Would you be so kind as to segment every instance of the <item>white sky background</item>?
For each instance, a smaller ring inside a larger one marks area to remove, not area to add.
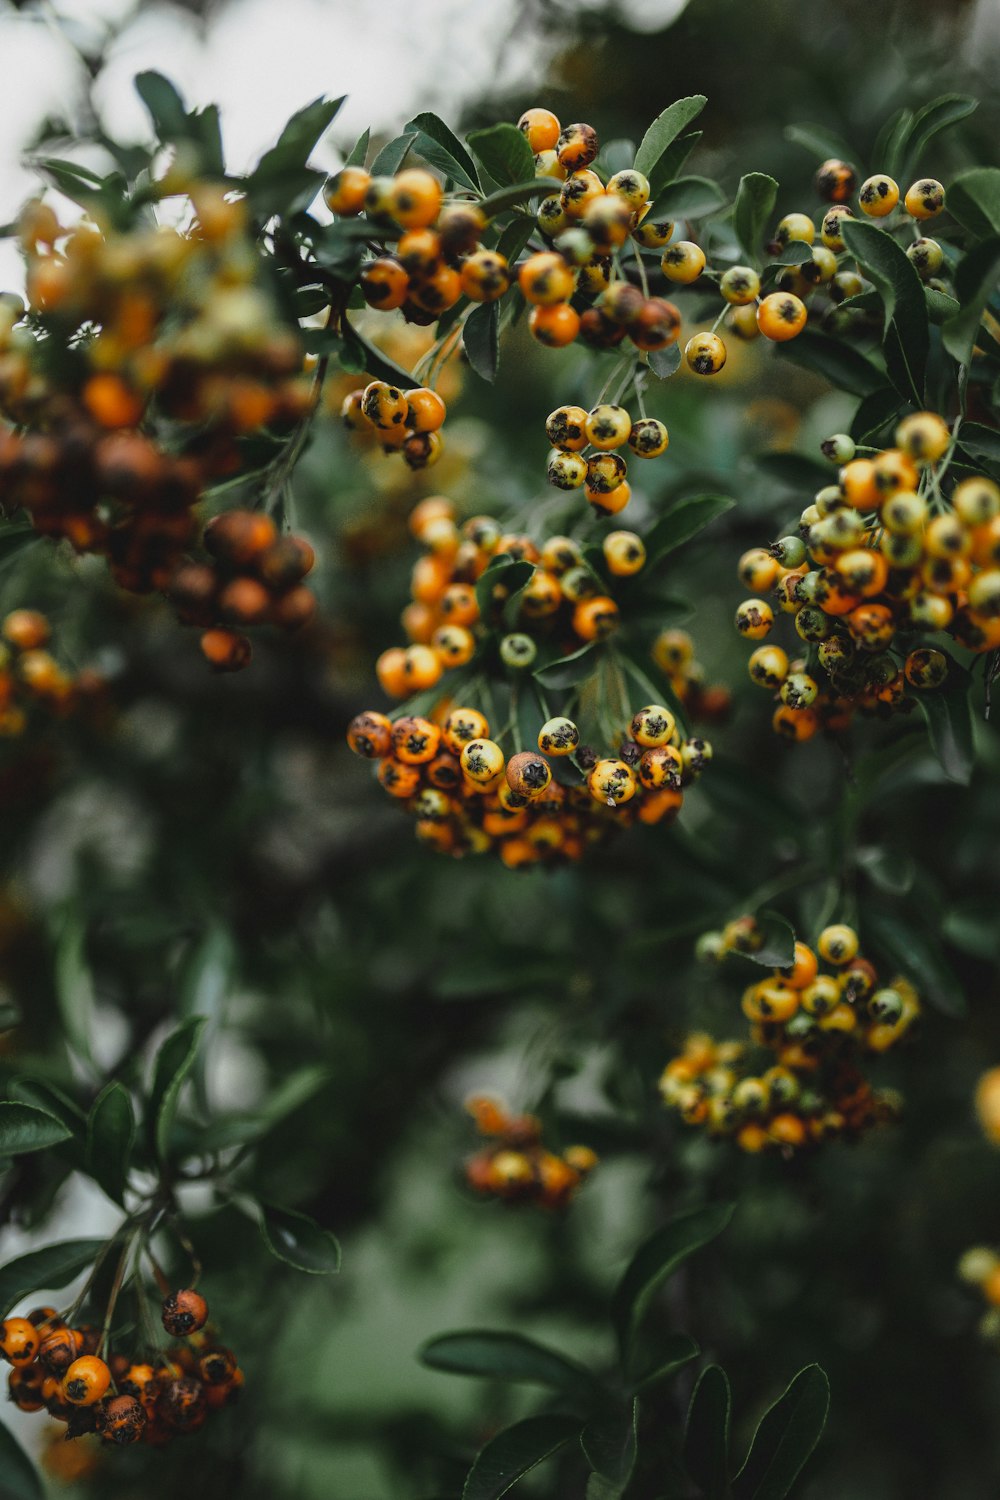
[[[120,27],[93,95],[109,135],[127,142],[148,140],[148,120],[131,84],[135,73],[154,67],[175,81],[189,106],[219,103],[228,165],[236,172],[248,168],[273,141],[292,112],[319,95],[349,95],[315,164],[327,168],[340,164],[335,145],[349,146],[365,128],[392,133],[417,111],[428,108],[454,120],[465,103],[495,87],[524,88],[526,105],[545,74],[549,56],[522,25],[517,0],[428,0],[396,6],[389,18],[382,6],[355,0],[228,0],[203,27],[190,13],[166,3],[141,4],[135,12],[129,0],[39,0],[35,9],[17,12],[0,0],[0,55],[5,61],[0,101],[0,222],[9,222],[38,182],[20,161],[25,144],[47,114],[76,118],[82,72],[72,44],[75,39],[89,44]],[[636,26],[654,31],[678,15],[689,0],[621,0],[620,9]],[[15,246],[0,241],[0,286],[20,289],[23,279]],[[595,7],[601,0],[581,0],[580,9]],[[49,154],[69,154],[61,146]]]

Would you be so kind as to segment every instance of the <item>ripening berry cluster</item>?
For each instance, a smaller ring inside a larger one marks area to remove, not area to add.
[[[1000,647],[1000,486],[987,477],[970,475],[946,492],[942,484],[948,469],[953,436],[940,415],[923,411],[904,418],[895,432],[896,447],[857,457],[851,438],[837,434],[823,445],[828,455],[841,463],[837,484],[824,487],[800,515],[798,534],[780,538],[769,550],[752,549],[739,560],[739,579],[757,595],[773,589],[779,612],[790,615],[804,655],[793,661],[780,645],[758,645],[748,661],[751,680],[780,698],[773,719],[775,731],[795,742],[810,739],[821,727],[829,732],[846,731],[855,712],[884,715],[913,707],[913,694],[939,688],[948,676],[950,657],[926,637],[944,634],[965,650],[978,654]],[[775,627],[775,608],[762,597],[744,599],[736,611],[736,629],[750,641],[762,641]]]
[[[653,642],[651,653],[652,659],[668,679],[673,693],[691,718],[711,723],[725,721],[732,701],[728,687],[720,684],[706,685],[704,669],[695,656],[694,643],[689,633],[679,628],[667,628],[660,632]]]
[[[495,1139],[495,1143],[471,1157],[465,1164],[465,1180],[478,1193],[499,1198],[507,1203],[530,1204],[549,1209],[564,1209],[597,1164],[598,1158],[589,1147],[579,1145],[567,1147],[561,1155],[547,1150],[542,1141],[542,1128],[539,1119],[531,1114],[512,1115],[500,1100],[487,1096],[473,1096],[466,1103],[481,1135]]]
[[[23,1412],[43,1411],[66,1426],[68,1438],[95,1433],[108,1445],[127,1446],[141,1441],[156,1447],[201,1428],[209,1415],[236,1397],[244,1381],[233,1352],[217,1343],[205,1327],[209,1308],[195,1290],[184,1289],[171,1293],[163,1302],[162,1319],[166,1332],[182,1342],[141,1360],[114,1353],[104,1359],[104,1340],[98,1328],[70,1326],[53,1308],[43,1307],[0,1323],[0,1352],[12,1366],[8,1384],[9,1399]]]
[[[291,631],[306,624],[315,614],[315,597],[303,581],[315,562],[313,548],[302,538],[291,535],[279,536],[272,518],[259,512],[232,510],[217,516],[205,526],[202,541],[212,561],[184,561],[172,575],[167,592],[182,623],[200,627],[202,653],[216,671],[235,671],[250,664],[251,641],[236,628],[268,623]]]
[[[436,495],[421,501],[410,515],[410,529],[426,550],[413,567],[410,601],[400,618],[411,645],[386,649],[376,663],[377,678],[387,695],[398,700],[435,687],[445,670],[470,663],[486,629],[500,629],[510,590],[499,581],[492,588],[484,617],[476,585],[494,558],[506,557],[531,563],[535,571],[518,595],[518,614],[511,629],[499,639],[499,661],[510,670],[529,669],[536,659],[539,641],[549,641],[567,655],[583,644],[607,638],[619,627],[619,608],[577,541],[567,536],[553,536],[536,545],[528,536],[504,532],[500,523],[490,516],[473,516],[459,528],[451,501]],[[617,530],[603,537],[602,554],[607,574],[612,578],[636,575],[646,563],[646,550],[638,534]]]
[[[600,516],[611,516],[623,510],[631,498],[626,462],[615,450],[627,444],[633,455],[643,459],[653,459],[665,453],[669,443],[668,429],[660,420],[643,416],[633,421],[626,409],[618,404],[600,403],[588,412],[581,407],[566,404],[554,410],[546,420],[546,433],[552,446],[547,468],[548,482],[558,488],[568,490],[584,487],[587,501]]]
[[[435,465],[444,450],[440,432],[447,413],[446,404],[438,392],[429,387],[416,387],[404,390],[376,379],[363,388],[352,390],[343,400],[339,414],[345,426],[357,437],[375,439],[385,453],[399,452],[409,468],[419,470]]]
[[[0,624],[0,737],[15,738],[23,734],[28,725],[30,713],[36,706],[59,715],[70,713],[80,700],[101,687],[101,679],[89,671],[73,676],[64,669],[46,647],[51,639],[51,626],[45,615],[33,609],[21,608],[9,613]]]
[[[747,987],[740,1006],[750,1026],[750,1043],[714,1041],[701,1033],[689,1037],[682,1053],[668,1064],[659,1082],[663,1101],[689,1124],[703,1126],[713,1138],[732,1138],[739,1148],[751,1154],[777,1147],[786,1152],[813,1147],[833,1137],[852,1139],[899,1112],[897,1096],[873,1090],[859,1066],[866,1054],[887,1052],[907,1034],[921,1009],[914,986],[899,976],[880,988],[875,967],[859,953],[858,934],[848,925],[836,924],[821,931],[815,949],[797,940],[792,963]],[[765,936],[753,917],[742,917],[700,939],[699,956],[711,960],[760,952]]]
[[[348,730],[348,743],[357,755],[378,761],[378,782],[414,817],[416,836],[437,850],[457,856],[494,850],[509,869],[579,860],[589,846],[601,843],[616,829],[638,820],[647,824],[673,820],[680,811],[684,789],[711,760],[712,746],[702,738],[682,739],[673,714],[658,704],[639,709],[617,747],[603,757],[580,741],[579,727],[567,717],[552,717],[538,731],[537,750],[519,750],[509,757],[490,735],[489,721],[478,708],[443,704],[439,722],[408,714],[394,721],[373,710],[356,716]]]

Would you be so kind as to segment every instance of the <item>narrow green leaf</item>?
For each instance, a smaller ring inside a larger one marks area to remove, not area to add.
[[[567,655],[540,667],[536,668],[533,675],[543,688],[560,689],[572,686],[590,676],[595,666],[600,642],[588,642]]]
[[[664,188],[657,196],[650,209],[650,216],[653,220],[701,217],[716,212],[726,201],[724,192],[718,183],[700,176],[688,176],[678,178]]]
[[[581,1429],[580,1421],[568,1416],[553,1414],[527,1418],[502,1431],[481,1449],[467,1476],[462,1493],[462,1500],[497,1500],[511,1489],[524,1475],[579,1436]]]
[[[960,364],[969,365],[984,311],[1000,280],[1000,235],[994,235],[973,247],[957,266],[954,278],[955,293],[961,305],[961,311],[947,321],[942,327],[942,340],[946,348]]]
[[[499,186],[518,184],[533,180],[535,176],[534,155],[523,132],[514,124],[503,122],[491,127],[471,132],[467,138],[468,146],[494,182]]]
[[[879,889],[893,895],[905,895],[913,886],[916,868],[913,858],[902,851],[887,846],[871,845],[857,850],[856,863]]]
[[[790,924],[778,913],[768,908],[763,908],[755,913],[757,925],[763,936],[763,942],[760,948],[746,955],[749,960],[760,966],[770,969],[789,967],[794,959],[795,934]]]
[[[648,175],[652,200],[670,183],[676,178],[703,136],[703,131],[693,131],[677,137],[663,153],[656,165]]]
[[[330,1081],[330,1071],[319,1065],[304,1068],[287,1078],[269,1093],[259,1108],[248,1114],[215,1118],[199,1136],[205,1150],[216,1150],[249,1144],[262,1138],[316,1095]]]
[[[989,963],[1000,961],[1000,926],[996,919],[996,903],[991,895],[969,897],[958,902],[946,913],[942,926],[942,934],[949,943],[963,952]]]
[[[779,186],[777,180],[766,174],[755,172],[741,177],[735,202],[733,220],[735,232],[742,247],[755,266],[759,266],[761,262],[761,249],[765,229],[773,212]]]
[[[348,360],[342,360],[344,367],[357,373],[368,373],[404,390],[409,389],[412,383],[411,373],[395,363],[392,359],[371,343],[342,314],[341,321],[343,348]]]
[[[980,238],[1000,233],[1000,167],[975,167],[960,173],[949,185],[947,195],[947,210],[965,228]]]
[[[456,1374],[535,1384],[561,1391],[568,1396],[590,1402],[600,1388],[588,1370],[555,1351],[521,1334],[488,1330],[467,1330],[440,1335],[424,1345],[419,1354],[421,1362],[431,1368]]]
[[[160,140],[171,141],[186,133],[188,121],[184,102],[176,88],[165,76],[151,70],[138,73],[134,81],[135,89],[146,108]]]
[[[185,1017],[195,1015],[217,1017],[225,995],[232,981],[235,952],[232,936],[227,928],[219,923],[209,926],[188,957],[180,976],[180,1014]]]
[[[559,192],[563,185],[561,180],[547,177],[535,177],[530,180],[511,186],[502,187],[486,197],[479,203],[479,208],[489,219],[513,208],[520,206],[533,197],[547,196]]]
[[[838,135],[824,126],[808,123],[788,125],[784,131],[784,137],[789,142],[800,146],[819,159],[837,158],[850,162],[856,157],[853,149]]]
[[[885,376],[865,355],[851,345],[814,330],[807,328],[793,340],[775,346],[775,351],[780,357],[820,375],[835,387],[858,396],[868,396],[884,385]],[[894,400],[898,403],[898,397],[894,392]]]
[[[902,393],[922,405],[924,379],[929,348],[928,318],[922,283],[912,263],[892,236],[870,223],[857,220],[844,220],[843,235],[848,251],[855,257],[875,286],[883,303],[885,336],[889,338],[890,328],[894,328],[900,355],[905,366],[909,390]]]
[[[0,1473],[4,1500],[45,1500],[45,1491],[34,1465],[17,1442],[9,1428],[0,1422]]]
[[[635,1333],[652,1294],[689,1256],[719,1235],[728,1226],[735,1205],[728,1203],[711,1205],[678,1216],[659,1229],[639,1248],[618,1284],[612,1298],[612,1318],[624,1360],[630,1356]]]
[[[75,913],[66,919],[56,941],[55,964],[55,982],[59,1011],[68,1040],[79,1056],[90,1061],[95,1001],[93,981],[86,955],[86,926]]]
[[[887,429],[896,425],[904,411],[900,401],[899,393],[892,387],[883,385],[866,396],[859,405],[848,431],[857,443],[871,443]]]
[[[266,1246],[275,1257],[296,1269],[312,1275],[329,1275],[339,1272],[341,1260],[340,1246],[335,1236],[320,1226],[308,1215],[262,1202],[260,1229]]]
[[[537,227],[534,218],[528,215],[520,215],[507,224],[499,235],[496,246],[497,252],[505,257],[513,267]]]
[[[82,1272],[89,1269],[104,1246],[105,1241],[96,1239],[78,1239],[47,1246],[41,1250],[30,1252],[0,1267],[0,1318],[4,1318],[15,1305],[32,1293],[60,1289]]]
[[[479,304],[468,316],[463,327],[462,341],[471,366],[481,378],[490,383],[495,381],[499,367],[500,354],[499,345],[499,307],[497,302]]]
[[[86,1118],[84,1111],[65,1091],[49,1080],[27,1075],[18,1075],[7,1085],[10,1098],[42,1110],[59,1121],[72,1133],[82,1132]]]
[[[0,1103],[0,1159],[47,1149],[70,1138],[72,1133],[63,1122],[37,1107],[19,1102],[5,1101]]]
[[[874,908],[874,902],[865,917],[865,930],[877,948],[881,949],[904,976],[913,978],[921,992],[940,1013],[958,1020],[966,1013],[966,1001],[961,985],[940,944],[917,911],[908,911],[897,897],[892,910]]]
[[[369,169],[371,176],[391,176],[399,170],[414,143],[414,133],[407,132],[387,142],[376,155]]]
[[[800,1472],[818,1444],[826,1423],[830,1399],[829,1381],[819,1365],[811,1365],[799,1372],[779,1399],[763,1417],[754,1436],[746,1461],[733,1483],[733,1500],[783,1500],[790,1492]]]
[[[87,1127],[87,1161],[90,1172],[108,1196],[123,1205],[136,1129],[134,1111],[129,1093],[119,1081],[112,1081],[100,1093],[90,1112]]]
[[[917,695],[917,702],[927,724],[932,747],[948,778],[961,785],[969,785],[974,767],[975,753],[970,696],[970,678],[968,672],[951,660],[947,679],[940,688],[921,692]]]
[[[366,128],[348,154],[344,162],[345,166],[355,166],[364,167],[370,142],[371,132],[370,128]]]
[[[508,598],[528,581],[534,572],[534,563],[502,555],[491,561],[476,583],[475,590],[481,617],[488,623],[493,617],[496,606],[493,596],[493,588],[499,584],[506,590]]]
[[[1000,464],[1000,431],[975,422],[967,421],[962,423],[959,433],[959,445],[966,453],[986,461]]]
[[[699,533],[713,521],[733,508],[737,502],[729,496],[703,495],[682,499],[654,525],[646,538],[647,569]]]
[[[889,120],[877,140],[874,149],[874,159],[884,164],[883,170],[891,176],[900,174],[903,152],[910,133],[914,118],[913,112],[908,108],[903,108]]]
[[[329,128],[343,104],[346,95],[331,101],[321,96],[294,113],[282,130],[275,145],[262,156],[253,175],[270,173],[293,167],[305,167],[312,152]]]
[[[674,1333],[664,1339],[655,1359],[645,1371],[633,1379],[630,1388],[633,1394],[640,1395],[671,1378],[682,1368],[698,1357],[701,1351],[696,1342],[686,1334]]]
[[[636,154],[634,163],[635,169],[649,177],[654,171],[662,156],[674,141],[701,112],[707,102],[707,96],[698,94],[677,100],[660,113],[645,132]]]
[[[683,1451],[684,1464],[690,1476],[699,1487],[705,1500],[725,1500],[728,1495],[729,1451],[729,1433],[731,1402],[729,1381],[721,1367],[709,1364],[702,1372],[695,1387],[688,1409]]]
[[[419,133],[415,148],[425,159],[475,192],[481,191],[481,186],[475,163],[467,148],[444,121],[433,112],[424,112],[416,116],[405,125],[405,131]],[[428,144],[437,150],[430,154]]]
[[[161,1161],[166,1160],[169,1150],[171,1129],[175,1118],[181,1090],[194,1065],[200,1038],[206,1024],[205,1017],[192,1017],[179,1025],[163,1043],[156,1058],[148,1106],[147,1121],[151,1137],[151,1143]]]
[[[594,1476],[600,1482],[587,1490],[587,1500],[619,1500],[626,1491],[635,1466],[637,1449],[638,1402],[633,1400],[629,1408],[623,1411],[608,1411],[588,1423],[581,1434],[581,1447]]]
[[[912,165],[914,171],[920,171],[920,160],[929,143],[937,134],[971,115],[978,108],[978,101],[970,96],[952,93],[933,100],[916,112],[904,149],[901,165]]]
[[[679,343],[675,343],[664,349],[651,351],[648,356],[648,367],[658,379],[667,379],[676,373],[680,366],[681,360],[681,352]]]

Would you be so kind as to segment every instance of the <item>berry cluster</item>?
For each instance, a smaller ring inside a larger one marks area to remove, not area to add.
[[[976,1288],[987,1306],[979,1322],[979,1334],[986,1341],[995,1346],[1000,1346],[1000,1254],[990,1246],[973,1246],[965,1251],[958,1262],[957,1271],[959,1279],[967,1285]]]
[[[447,413],[445,401],[435,389],[424,386],[404,390],[376,379],[363,388],[351,390],[341,404],[340,417],[351,433],[374,438],[385,453],[399,452],[410,469],[418,470],[430,467],[439,460],[443,447],[440,431]]]
[[[233,671],[246,666],[251,659],[251,642],[233,627],[270,623],[291,631],[307,623],[316,611],[315,597],[302,581],[314,565],[314,550],[304,539],[291,535],[279,536],[272,518],[262,513],[232,509],[216,517],[205,526],[202,540],[212,562],[185,561],[172,575],[167,592],[182,622],[203,628],[201,647],[206,659],[217,670]]]
[[[502,666],[516,670],[533,666],[541,639],[556,644],[563,654],[611,635],[619,625],[619,609],[578,542],[567,536],[552,536],[537,545],[528,536],[504,532],[500,523],[490,516],[474,516],[459,529],[451,501],[435,495],[420,502],[411,515],[409,527],[427,551],[413,567],[410,602],[402,613],[402,623],[411,643],[408,648],[392,647],[382,653],[375,666],[381,687],[396,700],[434,687],[445,670],[470,663],[484,632],[503,623],[510,591],[499,581],[489,593],[485,618],[476,585],[492,561],[504,557],[530,564],[534,572],[517,594],[517,616],[510,631],[500,636],[498,650]],[[632,532],[616,531],[603,537],[602,556],[609,577],[626,577],[640,572],[647,558],[642,540]]]
[[[44,614],[30,608],[21,608],[8,613],[0,627],[0,737],[17,738],[23,734],[28,725],[31,712],[36,706],[59,715],[69,713],[80,700],[101,687],[101,680],[92,672],[86,671],[75,676],[66,671],[46,648],[51,638],[51,624]]]
[[[163,1304],[162,1323],[169,1336],[182,1341],[146,1358],[135,1359],[119,1353],[105,1356],[106,1335],[96,1328],[72,1326],[52,1308],[44,1307],[0,1323],[0,1352],[13,1367],[9,1379],[9,1399],[23,1412],[45,1411],[66,1426],[68,1438],[95,1433],[107,1444],[125,1446],[141,1441],[157,1447],[200,1428],[209,1415],[237,1396],[244,1378],[231,1351],[217,1343],[206,1328],[208,1309],[203,1297],[191,1288],[169,1293]]]
[[[466,1104],[482,1135],[496,1139],[495,1143],[470,1158],[465,1165],[465,1180],[476,1192],[512,1203],[529,1203],[550,1209],[564,1209],[596,1165],[598,1158],[589,1147],[578,1145],[567,1147],[561,1155],[548,1151],[542,1143],[542,1128],[539,1119],[531,1114],[511,1115],[501,1101],[487,1096],[474,1096]]]
[[[706,685],[704,679],[704,669],[695,656],[694,642],[688,632],[675,627],[662,630],[654,640],[651,653],[653,660],[668,679],[672,693],[691,718],[713,723],[724,721],[729,713],[731,695],[728,688],[720,684]]]
[[[647,459],[655,458],[665,453],[669,443],[668,429],[660,420],[643,416],[634,421],[623,406],[601,402],[588,412],[581,407],[569,405],[558,407],[546,420],[546,432],[552,447],[547,468],[548,483],[566,491],[584,486],[587,500],[600,516],[616,515],[627,505],[631,497],[626,461],[614,451],[626,444],[637,457]]]
[[[751,679],[780,698],[773,720],[775,731],[795,741],[810,739],[821,727],[832,733],[847,729],[856,710],[883,715],[913,707],[912,693],[938,689],[949,675],[950,657],[927,637],[944,634],[964,650],[978,655],[1000,647],[1000,486],[986,476],[970,475],[945,492],[955,437],[939,415],[923,411],[904,418],[894,434],[897,446],[858,457],[851,438],[837,434],[822,446],[841,465],[837,484],[823,487],[799,517],[798,535],[782,536],[769,550],[751,549],[739,560],[739,579],[756,594],[774,589],[779,611],[790,615],[806,655],[793,661],[780,645],[758,645],[748,661]],[[744,599],[736,613],[737,630],[751,641],[763,641],[775,625],[775,609],[763,598]]]
[[[750,1044],[759,1067],[752,1072],[747,1046],[739,1042],[718,1043],[700,1033],[689,1036],[682,1053],[668,1064],[659,1082],[663,1101],[689,1124],[704,1126],[713,1138],[731,1137],[742,1150],[753,1154],[776,1146],[786,1153],[816,1146],[834,1136],[853,1140],[880,1122],[896,1117],[900,1104],[894,1095],[874,1090],[859,1067],[865,1053],[885,1053],[906,1035],[921,1010],[916,992],[907,980],[897,977],[881,988],[874,965],[860,954],[857,932],[839,923],[821,931],[815,949],[797,940],[791,966],[777,970],[745,989],[740,1006],[750,1025]],[[753,955],[763,949],[764,933],[753,917],[743,917],[700,939],[699,956],[719,961],[731,954]]]
[[[84,218],[70,232],[44,203],[30,203],[20,218],[20,241],[27,259],[28,312],[16,297],[0,301],[0,409],[18,428],[0,433],[0,489],[7,512],[22,506],[39,532],[68,540],[77,551],[104,555],[119,586],[138,593],[165,589],[200,528],[192,509],[209,487],[247,469],[244,441],[251,433],[288,433],[308,413],[312,398],[298,335],[281,319],[276,299],[263,279],[245,200],[229,197],[223,185],[199,181],[186,191],[191,221],[186,231],[137,224],[116,231]]]
[[[711,761],[712,747],[704,738],[682,739],[671,710],[655,704],[638,710],[617,746],[604,757],[580,743],[580,730],[570,718],[556,716],[543,724],[537,734],[538,750],[517,750],[508,760],[500,744],[489,738],[490,726],[484,714],[474,707],[455,707],[445,703],[440,723],[407,714],[393,721],[379,712],[358,715],[348,730],[348,744],[358,755],[378,761],[378,780],[388,794],[400,800],[415,819],[417,836],[438,850],[458,856],[495,849],[508,869],[580,859],[588,846],[603,841],[616,827],[673,820],[681,809],[683,790]]]

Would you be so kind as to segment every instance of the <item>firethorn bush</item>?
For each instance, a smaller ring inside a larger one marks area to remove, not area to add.
[[[5,231],[23,258],[23,286],[0,295],[0,1078],[0,1342],[11,1403],[0,1431],[0,1495],[35,1500],[67,1483],[78,1496],[381,1493],[491,1500],[510,1491],[603,1500],[762,1500],[996,1493],[1000,1234],[994,1211],[1000,1133],[997,882],[1000,757],[990,698],[1000,656],[1000,179],[971,93],[923,94],[870,128],[791,125],[777,150],[693,91],[649,112],[562,87],[487,109],[464,132],[424,110],[395,137],[344,142],[332,172],[314,164],[337,135],[342,99],[306,103],[250,171],[227,167],[217,109],[191,109],[163,74],[135,78],[148,121],[141,143],[91,133],[30,157],[39,187]]]

